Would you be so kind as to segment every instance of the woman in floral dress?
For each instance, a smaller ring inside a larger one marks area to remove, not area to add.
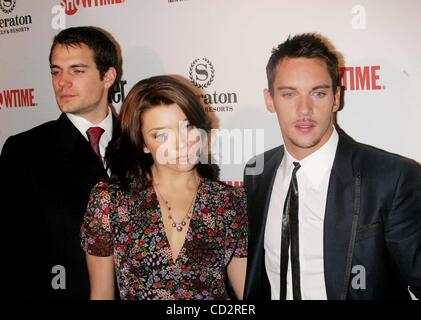
[[[109,145],[106,158],[108,166],[113,174],[110,180],[98,183],[93,189],[81,229],[81,244],[86,253],[90,279],[92,299],[114,299],[115,274],[121,299],[229,299],[226,287],[227,277],[237,298],[242,299],[246,271],[247,241],[247,220],[244,189],[231,187],[215,180],[209,166],[200,163],[207,135],[211,128],[209,117],[204,111],[196,94],[182,80],[169,76],[157,76],[138,82],[129,93],[122,106],[116,131],[117,138]]]

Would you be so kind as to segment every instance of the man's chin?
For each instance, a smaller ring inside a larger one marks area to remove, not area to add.
[[[59,103],[58,104],[59,108],[61,112],[66,113],[70,112],[72,108],[67,104]]]
[[[313,140],[308,141],[310,140],[291,140],[292,143],[295,147],[303,149],[310,149],[315,147],[319,144],[321,140],[319,139]]]
[[[68,104],[61,104],[63,105],[59,105],[59,108],[61,112],[66,113],[75,113],[77,109],[73,106]]]

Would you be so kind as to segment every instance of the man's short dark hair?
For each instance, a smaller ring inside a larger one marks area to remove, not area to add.
[[[83,44],[93,50],[94,56],[94,61],[99,72],[101,81],[110,67],[115,67],[117,74],[115,84],[110,89],[108,95],[108,101],[111,102],[111,97],[115,91],[115,85],[119,80],[121,76],[121,56],[118,45],[112,37],[105,31],[96,27],[86,26],[80,27],[73,27],[63,30],[55,36],[50,50],[49,59],[50,64],[53,50],[58,44],[71,47],[80,46]]]
[[[332,90],[336,93],[336,87],[340,85],[339,64],[337,55],[331,50],[327,46],[321,36],[313,33],[306,33],[293,36],[294,37],[289,36],[287,40],[272,50],[272,54],[267,64],[266,69],[269,91],[273,97],[274,92],[275,68],[281,63],[284,58],[319,58],[325,61],[330,76],[332,81]]]

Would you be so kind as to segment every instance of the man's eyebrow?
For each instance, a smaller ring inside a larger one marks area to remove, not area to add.
[[[90,66],[82,63],[77,63],[79,64],[74,64],[69,67],[72,68],[82,68],[80,67],[84,68],[88,68]]]
[[[319,85],[312,88],[312,90],[323,89],[331,89],[331,85],[323,84],[324,85]],[[276,89],[278,90],[297,90],[297,88],[296,87],[288,86],[281,86]]]
[[[323,85],[319,85],[312,88],[312,90],[323,89],[331,89],[331,85],[326,85],[327,84]]]
[[[296,89],[295,87],[287,86],[281,86],[276,89],[278,90],[296,90]]]
[[[87,68],[90,66],[82,63],[77,63],[79,64],[74,64],[69,67],[72,68]],[[56,68],[61,69],[61,67],[57,65],[52,64],[51,63],[50,68]]]

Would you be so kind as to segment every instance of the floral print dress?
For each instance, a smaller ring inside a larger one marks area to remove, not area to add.
[[[113,256],[121,299],[164,299],[168,300],[189,299],[228,299],[225,283],[227,265],[233,257],[247,257],[247,225],[246,200],[244,189],[231,187],[219,182],[201,178],[191,219],[184,244],[175,262],[164,230],[158,198],[150,180],[136,181],[130,191],[123,191],[118,185],[105,182],[100,182],[93,188],[81,229],[81,244],[84,251],[95,256]]]

